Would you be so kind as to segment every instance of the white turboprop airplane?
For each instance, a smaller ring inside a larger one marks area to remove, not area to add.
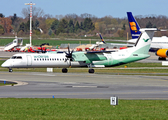
[[[11,57],[11,59],[6,60],[1,66],[9,69],[9,72],[12,72],[12,68],[33,68],[50,67],[54,68],[55,67],[63,67],[62,72],[66,74],[68,66],[75,67],[87,66],[90,67],[90,68],[88,72],[90,73],[94,73],[94,69],[91,68],[93,67],[107,67],[119,65],[128,63],[144,59],[149,57],[150,55],[148,54],[151,43],[154,33],[157,29],[155,28],[143,28],[145,29],[140,29],[141,33],[136,43],[133,47],[116,51],[86,51],[76,52],[70,51],[68,48],[68,52],[64,52],[58,53],[60,52],[42,53],[41,54],[35,53],[24,53],[16,54]]]

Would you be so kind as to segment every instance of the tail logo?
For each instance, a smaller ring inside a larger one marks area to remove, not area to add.
[[[144,39],[143,38],[144,42],[148,42],[149,39]]]
[[[131,30],[137,32],[137,30],[136,23],[134,22],[129,22]]]

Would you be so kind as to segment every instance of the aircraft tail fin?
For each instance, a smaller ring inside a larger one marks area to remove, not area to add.
[[[153,36],[154,36],[154,32],[157,31],[157,28],[142,28],[144,29],[140,29],[141,33],[136,43],[135,42],[135,47],[139,53],[148,54],[152,40]]]
[[[127,12],[128,21],[129,25],[132,38],[133,39],[137,39],[141,33],[139,30],[140,30],[140,27],[135,19],[132,14],[132,12]]]
[[[105,44],[106,44],[106,43],[100,33],[98,33],[100,37],[102,42]]]

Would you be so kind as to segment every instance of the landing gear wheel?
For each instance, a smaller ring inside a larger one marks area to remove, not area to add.
[[[67,68],[63,68],[62,71],[62,73],[67,73],[68,72]]]
[[[94,73],[94,69],[89,69],[88,72],[90,73]]]
[[[159,56],[158,60],[166,60],[166,58],[160,57]]]
[[[11,69],[9,69],[9,72],[13,72],[13,70]]]

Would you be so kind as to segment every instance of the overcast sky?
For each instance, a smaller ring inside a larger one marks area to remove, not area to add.
[[[94,15],[99,18],[106,16],[111,16],[115,18],[122,18],[126,17],[126,12],[132,12],[134,16],[139,15],[144,15],[142,16],[149,15],[163,15],[168,16],[168,0],[35,0],[31,1],[25,0],[1,0],[0,14],[1,13],[5,15],[5,17],[12,16],[16,12],[17,16],[22,17],[21,14],[22,9],[25,8],[30,7],[24,4],[30,2],[35,3],[37,8],[42,8],[45,14],[49,14],[55,17],[55,15],[61,15],[72,14],[74,13],[78,15],[85,13],[91,14]]]

